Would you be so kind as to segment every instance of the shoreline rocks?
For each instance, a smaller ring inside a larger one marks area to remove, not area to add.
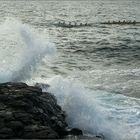
[[[29,86],[27,84],[23,83],[17,83],[7,82],[9,83],[4,83],[0,84],[0,139],[12,138],[41,139],[54,139],[63,138],[69,135],[82,135],[82,131],[80,129],[76,128],[70,130],[66,129],[68,128],[68,124],[66,123],[65,118],[66,117],[65,113],[57,103],[55,97],[51,94],[47,92],[42,92],[41,88],[37,87]]]

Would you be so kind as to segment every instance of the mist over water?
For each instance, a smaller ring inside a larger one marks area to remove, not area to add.
[[[70,127],[80,127],[87,135],[103,134],[107,140],[140,140],[140,134],[140,65],[140,26],[127,25],[123,26],[115,25],[100,25],[99,23],[103,21],[133,20],[140,21],[139,9],[140,5],[140,1],[84,1],[80,2],[58,1],[48,2],[50,1],[26,1],[0,1],[1,6],[0,11],[0,83],[11,81],[22,81],[31,84],[39,83],[50,84],[50,89],[43,88],[43,90],[52,92],[56,97],[58,102],[67,113],[67,121]],[[58,21],[72,22],[75,21],[78,23],[93,23],[92,27],[68,28],[55,26],[54,23],[58,23]]]
[[[49,53],[49,55],[53,54],[56,50],[53,43],[51,43],[48,41],[45,42],[41,36],[36,35],[37,33],[27,25],[25,25],[15,19],[11,18],[9,18],[1,25],[0,26],[0,35],[1,39],[0,56],[0,82],[19,81],[29,78],[36,68],[37,65],[46,54]]]

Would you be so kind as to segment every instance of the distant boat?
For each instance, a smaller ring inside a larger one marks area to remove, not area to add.
[[[111,21],[113,22],[109,21],[107,22],[102,22],[99,24],[110,24],[108,25],[112,24],[125,25],[131,25],[129,24],[133,25],[140,24],[140,22],[132,21]]]
[[[57,22],[59,23],[55,23],[54,25],[60,27],[64,27],[69,28],[78,27],[91,26],[91,24],[85,23],[78,23],[80,24],[77,23],[73,24],[70,22],[68,23],[70,24],[68,24],[64,22]]]

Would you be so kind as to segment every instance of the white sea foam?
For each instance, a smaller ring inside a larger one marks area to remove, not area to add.
[[[65,110],[67,114],[67,121],[69,125],[68,126],[81,128],[84,132],[86,134],[103,134],[107,140],[138,140],[140,139],[140,135],[139,131],[140,123],[139,119],[140,109],[139,104],[140,106],[140,100],[138,99],[132,98],[117,94],[109,93],[101,91],[91,91],[86,89],[80,84],[76,82],[75,83],[75,79],[65,79],[60,76],[57,76],[47,80],[51,87],[49,88],[49,92],[53,93],[57,98],[58,104],[62,106],[63,110]],[[48,91],[48,86],[47,89]]]
[[[4,23],[0,25],[0,82],[15,81],[19,81],[25,78],[30,76],[32,72],[36,67],[36,66],[41,59],[47,54],[52,55],[56,50],[54,46],[55,45],[51,43],[40,35],[38,35],[39,33],[29,26],[21,23],[21,22],[12,18],[8,18]]]
[[[35,80],[35,82],[42,82],[46,83],[46,80],[50,86],[49,91],[55,95],[59,103],[66,112],[67,114],[67,121],[70,127],[77,127],[83,130],[85,134],[103,134],[107,140],[140,140],[140,134],[139,130],[140,126],[140,100],[138,99],[132,98],[117,94],[110,93],[103,91],[92,91],[85,89],[83,85],[75,81],[75,79],[66,79],[62,77],[58,76],[50,79],[42,80]],[[51,54],[56,51],[54,45],[47,41],[41,36],[33,29],[27,25],[23,24],[15,19],[7,19],[4,23],[0,25],[0,82],[15,81],[13,80],[19,81],[29,76],[36,67],[40,60],[47,54]]]

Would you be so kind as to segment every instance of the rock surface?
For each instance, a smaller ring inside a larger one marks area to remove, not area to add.
[[[40,139],[63,138],[64,135],[68,134],[67,128],[67,124],[65,121],[65,114],[64,112],[58,104],[57,106],[57,102],[54,96],[49,93],[46,93],[42,92],[41,88],[37,87],[28,86],[27,84],[23,83],[14,83],[8,82],[10,83],[6,83],[0,84],[0,139],[13,138],[31,138]]]

